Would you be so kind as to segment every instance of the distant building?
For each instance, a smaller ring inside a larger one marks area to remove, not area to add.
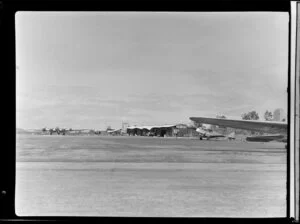
[[[285,111],[281,108],[279,108],[275,110],[273,114],[273,120],[276,121],[281,121],[285,120],[286,122],[286,116]]]
[[[87,135],[92,134],[92,130],[84,129],[86,130],[82,130],[81,129],[80,134]]]
[[[191,128],[189,127],[185,124],[174,124],[172,125],[165,125],[145,126],[131,126],[127,128],[127,131],[128,135],[133,136],[150,136],[171,137],[176,137],[174,136],[181,137],[185,137],[183,136],[189,137],[194,136],[198,133],[195,130],[195,128]]]
[[[122,126],[121,132],[123,133],[127,133],[127,129],[129,126],[129,124],[125,122],[124,123],[123,121]]]

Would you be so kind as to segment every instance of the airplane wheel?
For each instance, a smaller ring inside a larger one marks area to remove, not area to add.
[[[202,140],[202,137],[198,138],[201,140]]]

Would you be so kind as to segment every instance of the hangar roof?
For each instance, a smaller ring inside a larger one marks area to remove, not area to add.
[[[141,129],[139,130],[145,129],[150,130],[154,128],[165,128],[174,127],[177,125],[173,124],[171,125],[162,125],[146,126],[131,126],[126,128],[129,129]]]

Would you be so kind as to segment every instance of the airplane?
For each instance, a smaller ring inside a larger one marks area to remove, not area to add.
[[[86,130],[84,129],[75,129],[59,128],[44,128],[43,127],[42,132],[46,133],[45,132],[50,134],[51,135],[56,132],[59,136],[60,134],[65,135],[67,133],[72,132],[70,131],[76,132],[80,132]]]
[[[268,121],[246,120],[224,119],[220,118],[198,117],[190,117],[190,120],[200,123],[216,125],[234,128],[260,132],[269,133],[269,135],[253,136],[249,136],[245,139],[248,141],[262,141],[266,142],[275,140],[278,141],[286,142],[287,136],[287,126],[288,128],[287,122]]]
[[[122,129],[111,129],[107,130],[107,134],[108,133],[112,135],[116,135],[121,134]]]
[[[283,135],[279,134],[273,134],[275,135],[270,135],[254,136],[250,136],[246,137],[246,141],[263,142],[276,141],[287,142],[287,138]]]
[[[225,136],[216,132],[212,130],[211,126],[203,125],[202,126],[202,127],[197,128],[196,131],[197,132],[199,133],[199,139],[202,140],[205,138],[207,140],[208,140],[212,138],[225,137]]]
[[[228,141],[229,140],[235,140],[235,132],[233,132],[231,133],[227,136]]]

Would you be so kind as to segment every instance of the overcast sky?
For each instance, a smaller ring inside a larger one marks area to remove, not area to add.
[[[241,118],[242,113],[255,110],[263,117],[264,111],[282,108],[287,111],[288,34],[288,13],[267,12],[218,13],[116,12],[18,12],[16,16],[17,112],[17,127],[22,128],[63,127],[105,129],[109,124],[113,128],[120,128],[123,120],[131,125],[138,124],[150,125],[155,124],[188,123],[191,116],[215,116],[220,113],[233,118]]]

